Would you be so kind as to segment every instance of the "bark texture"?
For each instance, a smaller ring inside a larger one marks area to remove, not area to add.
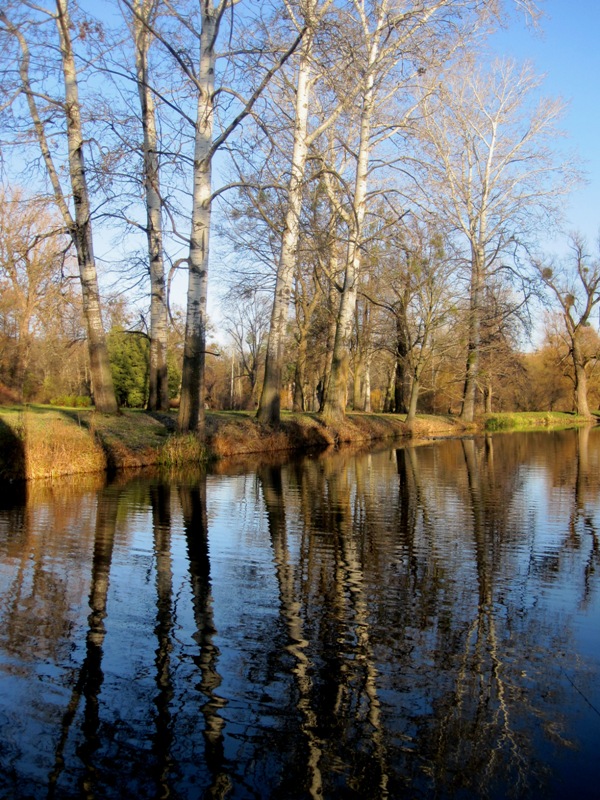
[[[347,390],[350,365],[350,345],[355,313],[362,254],[362,232],[366,208],[371,125],[375,99],[374,76],[372,70],[367,76],[361,111],[360,134],[353,202],[353,213],[351,221],[351,234],[344,280],[341,292],[330,375],[325,390],[325,396],[321,414],[326,419],[334,420],[344,416],[347,402]],[[372,67],[377,57],[377,48],[373,47],[370,56]]]
[[[160,172],[155,104],[149,81],[148,59],[151,37],[149,26],[155,13],[156,0],[137,0],[134,6],[135,53],[137,83],[143,133],[143,169],[146,209],[146,230],[148,246],[151,295],[150,308],[150,349],[148,409],[154,411],[166,411],[169,407],[169,399],[167,365],[167,347],[168,319],[164,267],[162,223],[161,214]]]
[[[477,388],[479,373],[481,334],[481,309],[483,286],[482,268],[481,266],[483,255],[474,251],[471,267],[470,302],[468,325],[467,360],[466,365],[462,407],[460,417],[465,422],[473,422],[475,416]]]
[[[209,242],[210,230],[214,108],[215,43],[218,25],[218,17],[211,1],[203,4],[195,142],[191,233],[188,260],[188,283],[185,338],[183,361],[181,398],[178,419],[179,432],[197,431],[202,437],[205,425],[204,395],[205,391],[205,365]]]
[[[294,275],[296,268],[303,190],[304,175],[309,142],[307,134],[311,76],[312,36],[307,35],[302,43],[296,88],[294,142],[284,230],[277,272],[265,364],[265,376],[257,414],[257,418],[264,423],[277,423],[280,419],[280,397],[283,367],[285,358],[286,329]]]

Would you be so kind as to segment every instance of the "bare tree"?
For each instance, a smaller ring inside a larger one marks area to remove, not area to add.
[[[24,389],[35,339],[42,335],[45,316],[52,315],[60,304],[64,263],[69,244],[65,237],[56,233],[60,226],[55,214],[47,201],[27,197],[18,189],[11,192],[0,191],[0,326],[3,356],[0,361],[1,380],[16,391],[22,401],[24,397]]]
[[[18,54],[14,56],[18,63],[19,82],[15,102],[22,96],[25,100],[33,133],[41,152],[46,172],[51,184],[55,201],[75,247],[79,267],[84,315],[86,322],[94,400],[97,410],[113,414],[117,409],[102,320],[100,296],[93,245],[91,206],[86,172],[85,147],[76,63],[72,36],[75,29],[70,16],[68,0],[57,0],[55,13],[43,8],[27,4],[27,11],[32,15],[16,22],[10,19],[5,11],[0,11],[0,22],[4,31],[18,42]],[[36,75],[32,74],[30,45],[26,33],[35,36],[45,19],[55,22],[59,46],[52,49],[59,52],[63,94],[50,96],[43,82],[44,70],[39,69]],[[55,117],[39,107],[41,102],[53,109],[66,131],[66,148],[73,214],[70,207],[69,194],[61,184],[61,169],[50,137],[57,132],[50,129]]]
[[[177,109],[193,128],[193,145],[191,191],[191,220],[187,259],[188,279],[185,341],[184,345],[181,396],[177,427],[182,432],[195,430],[202,436],[204,432],[204,400],[209,252],[212,202],[223,189],[212,192],[213,157],[252,110],[271,78],[296,49],[302,38],[302,30],[289,47],[262,66],[262,76],[245,97],[236,87],[216,84],[218,52],[217,45],[221,26],[229,10],[233,16],[233,9],[242,0],[206,0],[196,9],[186,2],[180,4],[168,3],[169,19],[179,31],[189,34],[198,49],[196,58],[188,47],[178,47],[170,30],[162,32],[153,26],[152,33],[173,59],[175,66],[194,94],[195,110],[193,117],[186,113],[184,103]],[[134,14],[136,9],[130,0],[121,0]]]
[[[339,295],[340,299],[331,369],[326,385],[322,414],[328,420],[344,415],[350,362],[349,348],[363,263],[365,223],[375,169],[391,165],[398,158],[385,153],[385,147],[393,137],[406,128],[419,105],[414,92],[416,78],[445,59],[459,46],[466,29],[471,31],[478,18],[471,12],[487,7],[485,3],[471,3],[460,0],[437,0],[403,3],[392,0],[352,0],[353,18],[350,28],[355,41],[353,49],[355,58],[353,78],[359,82],[359,102],[351,136],[346,138],[342,145],[345,156],[352,153],[353,173],[348,200],[340,209],[344,217],[348,233],[348,245]],[[332,173],[338,171],[330,163],[327,169]]]
[[[390,337],[388,325],[384,330],[388,349],[392,349],[395,359],[395,377],[398,383],[394,388],[394,408],[397,413],[407,413],[406,424],[413,424],[416,415],[424,372],[431,365],[435,337],[454,317],[459,296],[456,280],[456,270],[452,253],[446,250],[447,240],[433,225],[427,226],[414,219],[390,231],[379,255],[379,264],[373,268],[373,293],[368,293],[368,286],[361,290],[369,299],[372,304],[383,309],[389,318],[393,332]]]
[[[556,154],[551,145],[558,135],[557,124],[565,107],[562,101],[542,98],[536,102],[536,95],[541,81],[527,64],[521,67],[510,61],[495,62],[490,69],[481,68],[469,57],[460,68],[456,64],[440,78],[438,92],[424,97],[418,172],[428,197],[423,201],[435,210],[463,243],[469,294],[467,358],[461,416],[468,423],[474,419],[479,371],[484,290],[491,276],[500,270],[507,278],[516,276],[516,250],[534,241],[541,227],[559,217],[561,197],[572,188],[576,174],[573,165]]]
[[[586,243],[580,235],[574,235],[571,240],[571,257],[569,261],[558,266],[545,266],[541,261],[536,264],[541,279],[558,304],[568,344],[574,372],[574,403],[576,412],[582,416],[591,417],[588,401],[588,371],[600,358],[600,350],[598,344],[598,337],[588,337],[591,314],[600,301],[600,258],[592,259],[586,251]],[[591,343],[585,340],[592,338]]]
[[[478,385],[483,393],[484,413],[492,413],[494,396],[500,405],[496,410],[505,409],[507,396],[519,389],[524,377],[524,370],[520,360],[519,345],[525,333],[529,330],[529,317],[527,306],[528,296],[519,298],[501,281],[489,281],[485,288],[482,304],[481,353],[480,371]]]
[[[236,293],[231,292],[227,300],[225,330],[231,338],[240,368],[238,376],[248,380],[249,390],[248,405],[255,400],[268,332],[269,310],[269,301],[256,290],[246,289]]]
[[[333,123],[341,113],[347,98],[341,99],[311,129],[309,125],[311,102],[317,80],[324,77],[322,67],[319,74],[314,56],[315,40],[319,33],[319,29],[333,0],[283,0],[288,12],[297,30],[305,30],[300,50],[295,85],[293,145],[286,195],[285,219],[276,277],[265,367],[265,377],[257,417],[264,422],[277,423],[280,417],[280,397],[285,347],[285,337],[294,275],[297,268],[297,252],[300,233],[300,219],[304,189],[306,161],[311,146]]]

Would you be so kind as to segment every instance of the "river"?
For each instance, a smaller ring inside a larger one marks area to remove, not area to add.
[[[8,798],[469,798],[598,798],[600,773],[600,429],[548,433],[502,434],[372,450],[314,454],[286,462],[224,463],[206,473],[138,473],[0,486],[0,796]]]

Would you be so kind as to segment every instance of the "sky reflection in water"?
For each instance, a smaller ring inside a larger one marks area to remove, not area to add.
[[[600,738],[600,430],[585,430],[456,440],[376,452],[324,454],[281,465],[219,467],[221,475],[122,476],[106,487],[101,476],[27,487],[27,498],[4,486],[0,502],[0,795],[14,798],[383,797],[596,797],[600,778],[597,745]]]

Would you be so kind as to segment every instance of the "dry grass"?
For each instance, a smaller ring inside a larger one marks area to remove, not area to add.
[[[435,417],[419,417],[412,429],[407,428],[402,416],[353,413],[327,426],[318,415],[284,413],[278,426],[262,426],[250,412],[208,412],[206,419],[206,442],[203,446],[195,435],[180,436],[174,433],[175,418],[173,414],[150,415],[140,412],[126,412],[113,416],[80,409],[61,409],[33,406],[4,408],[0,412],[0,477],[21,478],[51,477],[69,474],[122,469],[157,464],[174,468],[204,463],[213,458],[243,457],[258,453],[263,458],[276,454],[328,448],[340,444],[361,445],[383,440],[411,436],[428,437],[461,433],[455,420]]]
[[[159,451],[157,462],[162,466],[173,468],[177,468],[189,465],[205,464],[209,457],[207,449],[201,442],[197,436],[193,434],[172,434],[166,441]]]
[[[0,475],[11,478],[22,477],[29,479],[44,477],[55,477],[80,472],[93,472],[105,469],[106,464],[102,447],[88,432],[85,428],[64,417],[62,413],[48,409],[26,408],[15,408],[3,411],[0,421],[2,456],[0,463]]]
[[[419,415],[410,426],[406,424],[405,415],[350,412],[342,420],[329,423],[329,429],[334,436],[336,443],[365,442],[381,441],[386,439],[410,437],[415,438],[434,438],[460,435],[469,429],[455,417],[449,416]]]
[[[281,423],[276,426],[269,426],[259,423],[251,413],[238,413],[220,412],[207,415],[206,430],[207,448],[217,457],[225,457],[233,455],[329,447],[336,443],[336,435],[313,414],[284,414]]]
[[[167,432],[161,423],[144,414],[102,415],[87,410],[57,409],[44,406],[14,407],[3,407],[0,412],[0,477],[14,479],[52,478],[65,475],[144,466],[156,463],[159,450],[164,444]]]
[[[344,444],[360,444],[406,437],[431,438],[461,434],[467,429],[456,418],[439,416],[419,416],[411,427],[407,426],[403,415],[386,414],[350,413],[341,419],[327,424],[316,414],[306,413],[283,413],[280,425],[272,427],[261,425],[251,413],[214,412],[207,415],[207,447],[216,457],[228,457],[232,455],[323,448]]]

